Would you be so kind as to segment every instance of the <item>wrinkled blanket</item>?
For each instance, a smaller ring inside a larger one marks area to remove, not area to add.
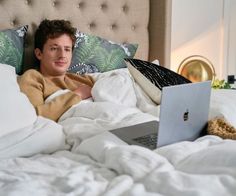
[[[127,144],[108,131],[110,129],[151,120],[158,120],[159,106],[154,105],[150,100],[134,82],[126,70],[122,70],[94,76],[97,81],[92,91],[93,99],[85,100],[69,109],[60,119],[58,125],[64,129],[66,143],[70,145],[70,150],[64,150],[58,149],[54,154],[39,154],[26,158],[13,158],[1,160],[0,165],[0,195],[44,195],[93,196],[97,195],[112,196],[158,196],[162,195],[175,196],[187,196],[191,195],[202,196],[233,196],[236,192],[236,141],[224,139],[217,136],[204,136],[193,142],[185,141],[162,147],[152,151],[146,148]],[[210,106],[216,108],[219,114],[218,105]],[[217,113],[211,113],[211,118]],[[215,99],[211,103],[218,103]]]
[[[111,140],[110,136],[102,135],[98,138],[92,138],[81,146],[81,149],[76,152],[64,151],[59,151],[51,155],[39,155],[29,158],[25,158],[5,159],[0,162],[0,195],[32,195],[36,196],[47,195],[92,196],[96,195],[115,196],[119,195],[146,196],[158,196],[162,195],[175,196],[190,196],[188,195],[207,196],[224,195],[231,196],[235,195],[236,189],[235,185],[236,183],[236,143],[231,140],[223,140],[215,136],[207,136],[194,142],[184,142],[160,148],[160,149],[153,151],[137,146],[130,146],[120,143],[115,139]]]
[[[91,137],[112,129],[126,126],[153,120],[158,120],[158,107],[149,100],[136,85],[127,71],[122,70],[118,70],[115,72],[110,72],[101,76],[96,78],[96,82],[92,90],[92,99],[90,99],[83,101],[69,109],[59,120],[59,124],[63,126],[67,138],[67,142],[76,149],[82,141]]]

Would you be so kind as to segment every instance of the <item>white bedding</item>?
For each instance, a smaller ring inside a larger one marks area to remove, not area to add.
[[[120,195],[168,195],[179,196],[200,195],[206,196],[211,195],[236,195],[236,142],[232,140],[223,140],[216,136],[205,136],[193,142],[182,142],[160,148],[153,151],[137,146],[130,146],[107,131],[111,128],[119,127],[149,120],[158,119],[159,110],[133,81],[125,68],[103,74],[94,75],[97,81],[93,89],[93,99],[86,100],[70,108],[60,119],[58,124],[51,123],[47,120],[40,117],[33,123],[37,125],[37,121],[46,125],[37,128],[38,137],[31,137],[28,133],[23,136],[24,131],[18,131],[18,136],[15,136],[15,144],[10,135],[5,135],[5,139],[0,141],[11,141],[11,145],[20,146],[12,150],[5,143],[0,152],[1,157],[0,166],[0,195],[86,195],[90,196],[97,195],[109,195],[113,196]],[[229,113],[227,106],[221,111],[222,106],[216,105],[227,100],[228,94],[224,97],[223,91],[214,91],[211,101],[211,107],[210,118],[220,115],[227,117]],[[21,142],[18,137],[28,138],[27,143]],[[32,125],[28,132],[35,133],[35,127]],[[226,91],[235,98],[235,91]],[[230,117],[230,122],[235,124],[235,118]],[[71,149],[63,142],[63,137]],[[26,158],[15,156],[31,156]],[[63,91],[53,94],[56,96]],[[236,98],[229,103],[236,102]],[[17,153],[13,154],[17,148]],[[50,138],[52,142],[50,147]]]
[[[73,146],[72,151],[73,151],[80,147],[80,142],[93,136],[101,134],[105,131],[112,129],[135,124],[142,122],[153,120],[158,120],[157,114],[158,108],[153,104],[143,102],[141,107],[145,108],[145,112],[135,106],[143,100],[141,92],[135,88],[134,83],[126,69],[106,73],[105,77],[98,78],[92,90],[92,94],[93,100],[91,99],[83,101],[69,109],[59,120],[59,124],[63,126],[69,144]]]

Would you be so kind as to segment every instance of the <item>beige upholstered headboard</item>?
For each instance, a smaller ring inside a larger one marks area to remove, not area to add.
[[[24,63],[27,67],[33,66],[33,34],[38,24],[45,18],[52,19],[63,19],[70,20],[74,26],[84,32],[93,34],[118,42],[122,43],[126,42],[131,43],[138,43],[139,46],[135,57],[145,60],[153,60],[158,58],[163,66],[168,62],[169,40],[168,10],[170,6],[170,0],[0,0],[0,30],[12,28],[28,24],[29,28],[26,39]]]

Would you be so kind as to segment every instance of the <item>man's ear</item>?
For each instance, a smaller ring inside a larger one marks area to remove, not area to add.
[[[38,60],[41,60],[42,56],[42,53],[40,49],[38,48],[37,47],[34,51],[35,55]]]

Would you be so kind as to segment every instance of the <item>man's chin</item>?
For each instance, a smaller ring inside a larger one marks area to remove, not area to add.
[[[55,72],[62,73],[63,73],[67,72],[68,66],[56,66],[55,68]]]

